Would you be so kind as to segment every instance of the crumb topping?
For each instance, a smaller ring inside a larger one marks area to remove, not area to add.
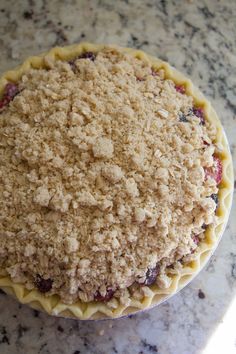
[[[175,262],[189,258],[197,247],[195,240],[204,238],[205,227],[215,221],[216,201],[209,196],[218,193],[217,182],[214,177],[216,161],[214,145],[216,130],[204,117],[202,109],[194,109],[193,99],[171,80],[165,79],[163,70],[154,73],[150,64],[111,48],[105,48],[96,55],[85,55],[71,62],[55,61],[43,69],[32,69],[23,75],[18,84],[17,93],[0,114],[0,266],[16,281],[23,282],[28,289],[36,288],[47,294],[59,294],[64,302],[73,304],[78,298],[84,301],[109,301],[110,307],[116,307],[116,297],[123,303],[128,303],[130,293],[137,297],[148,296],[149,286],[155,282],[161,287],[167,287],[170,282],[168,271]]]

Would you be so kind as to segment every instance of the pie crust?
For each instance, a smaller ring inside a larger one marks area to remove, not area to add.
[[[15,283],[7,276],[0,276],[0,288],[7,293],[12,295],[22,303],[27,304],[33,308],[44,311],[51,315],[88,320],[111,318],[116,318],[132,314],[138,311],[150,308],[162,302],[177,292],[193,279],[203,267],[209,259],[217,245],[224,231],[227,222],[232,201],[233,189],[233,172],[232,161],[227,140],[223,128],[217,115],[211,105],[197,88],[192,83],[189,79],[165,62],[154,57],[148,55],[141,51],[128,48],[124,48],[113,46],[121,51],[129,54],[144,61],[150,62],[154,70],[158,70],[163,69],[165,73],[165,78],[172,79],[176,85],[184,85],[186,94],[193,97],[195,105],[203,107],[205,113],[206,119],[215,125],[217,129],[216,141],[221,147],[220,157],[223,167],[223,175],[218,194],[219,200],[219,206],[216,213],[217,217],[217,222],[214,226],[212,225],[206,229],[205,238],[198,247],[196,253],[196,259],[183,267],[178,274],[172,276],[170,286],[165,289],[161,289],[156,285],[150,285],[150,296],[146,296],[141,300],[131,299],[130,306],[120,305],[115,309],[109,308],[106,303],[98,302],[91,302],[87,303],[80,301],[70,305],[63,303],[57,295],[46,296],[37,290],[28,290],[21,284]],[[53,61],[60,60],[70,60],[84,52],[97,52],[105,46],[86,43],[81,44],[64,47],[58,47],[51,49],[48,53],[44,53],[38,56],[29,57],[22,65],[13,70],[6,72],[0,80],[0,93],[2,93],[6,84],[10,81],[17,82],[25,72],[27,72],[31,67],[36,69],[44,67],[45,57]]]

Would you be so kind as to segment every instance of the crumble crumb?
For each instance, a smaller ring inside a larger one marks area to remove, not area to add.
[[[92,150],[95,157],[108,159],[112,158],[113,154],[113,150],[114,150],[112,141],[110,139],[106,138],[98,138],[94,143]]]
[[[34,198],[34,202],[40,205],[41,206],[48,206],[49,202],[51,198],[51,197],[47,188],[48,187],[42,186],[36,189]]]

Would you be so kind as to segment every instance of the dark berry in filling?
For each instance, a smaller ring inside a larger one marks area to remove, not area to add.
[[[200,241],[198,235],[193,235],[192,238],[195,244],[198,245]]]
[[[158,264],[153,268],[149,268],[146,273],[146,278],[142,284],[143,285],[147,285],[149,286],[155,283],[156,279],[160,272],[160,267]]]
[[[0,109],[8,105],[10,101],[12,101],[17,94],[19,93],[19,89],[17,84],[11,83],[9,83],[5,86],[2,98],[0,101]]]
[[[82,53],[79,57],[78,55],[78,59],[89,59],[93,61],[97,58],[96,57],[95,53],[91,52],[86,52]]]
[[[197,235],[192,235],[192,239],[193,241],[196,245],[197,247],[199,245],[200,241],[199,236]],[[192,248],[191,250],[191,254],[193,254],[196,250],[196,248]],[[205,225],[204,223],[203,225]]]
[[[6,97],[3,97],[0,101],[0,109],[8,105],[9,101]]]
[[[12,83],[8,83],[5,87],[4,95],[10,100],[11,100],[16,96],[19,91],[18,87],[17,85]]]
[[[115,291],[111,289],[107,289],[105,296],[102,296],[100,292],[98,291],[95,293],[94,298],[95,301],[107,302],[112,299],[113,295],[114,295]]]
[[[152,68],[151,71],[151,75],[154,76],[158,76],[158,71],[156,71],[156,70]]]
[[[205,125],[205,120],[204,113],[203,109],[199,107],[197,108],[198,107],[193,107],[192,111],[192,115],[193,114],[199,118],[200,119],[200,123],[201,125]]]
[[[85,52],[83,53],[79,56],[78,56],[73,59],[67,62],[69,63],[71,67],[74,72],[76,71],[76,67],[75,62],[77,59],[88,59],[92,61],[93,61],[97,58],[96,57],[95,53],[91,52]]]
[[[181,85],[175,85],[175,87],[176,91],[182,94],[185,94],[185,86]]]
[[[203,110],[200,108],[194,108],[194,107],[190,109],[187,114],[185,114],[182,112],[179,113],[179,121],[182,122],[189,122],[189,117],[191,120],[191,116],[195,115],[196,116],[199,118],[200,118],[200,124],[203,125],[205,124],[204,115]]]
[[[41,275],[37,275],[37,277],[35,283],[36,286],[41,293],[45,293],[51,290],[52,289],[53,279],[52,281],[49,277],[49,279],[45,279],[40,276]]]
[[[174,264],[171,264],[166,267],[169,269],[174,269]]]
[[[76,72],[76,68],[75,61],[77,58],[74,59],[67,62],[70,64],[71,68],[74,73]]]
[[[218,202],[219,202],[218,198],[218,194],[212,194],[210,197],[213,199],[216,205],[216,208],[218,206]]]
[[[204,145],[209,146],[210,144],[204,140],[203,141]]]
[[[206,179],[209,177],[213,179],[214,179],[217,184],[218,185],[222,180],[223,168],[221,160],[218,157],[214,156],[213,155],[214,163],[212,167],[206,167],[205,170],[205,175]]]
[[[185,114],[181,112],[179,115],[179,121],[182,122],[189,122],[189,120],[188,120],[186,115]]]

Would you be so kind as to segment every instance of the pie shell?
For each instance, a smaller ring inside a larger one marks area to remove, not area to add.
[[[196,276],[210,258],[218,243],[225,229],[229,214],[232,201],[233,189],[233,169],[232,160],[226,136],[217,114],[201,92],[193,85],[191,81],[182,74],[167,63],[157,58],[146,54],[142,51],[129,48],[125,48],[112,45],[112,47],[129,54],[144,61],[148,61],[152,66],[154,70],[164,69],[166,79],[172,79],[176,85],[184,85],[187,95],[191,95],[194,100],[194,104],[203,108],[207,119],[217,127],[216,143],[221,147],[220,156],[223,166],[223,176],[222,181],[219,186],[219,206],[217,210],[217,221],[216,225],[208,227],[205,233],[206,237],[199,245],[196,252],[196,259],[185,265],[178,274],[172,276],[171,283],[169,287],[165,289],[161,289],[156,285],[149,286],[152,291],[152,296],[145,297],[141,300],[137,300],[132,298],[129,306],[120,305],[115,309],[110,309],[106,303],[96,302],[91,302],[87,303],[80,301],[70,305],[63,303],[57,295],[46,296],[37,290],[27,290],[23,284],[15,283],[11,280],[9,276],[0,276],[0,287],[5,292],[13,296],[18,299],[20,303],[26,304],[33,308],[46,312],[51,315],[86,320],[117,318],[129,315],[142,310],[147,309],[159,304],[180,290]],[[5,86],[9,82],[16,83],[22,76],[26,72],[31,68],[37,69],[45,67],[45,57],[53,61],[60,60],[68,61],[86,51],[97,52],[102,49],[104,45],[93,44],[89,43],[82,43],[63,47],[55,47],[48,52],[40,55],[30,57],[23,62],[23,64],[12,70],[6,72],[0,79],[0,96],[3,91]]]

